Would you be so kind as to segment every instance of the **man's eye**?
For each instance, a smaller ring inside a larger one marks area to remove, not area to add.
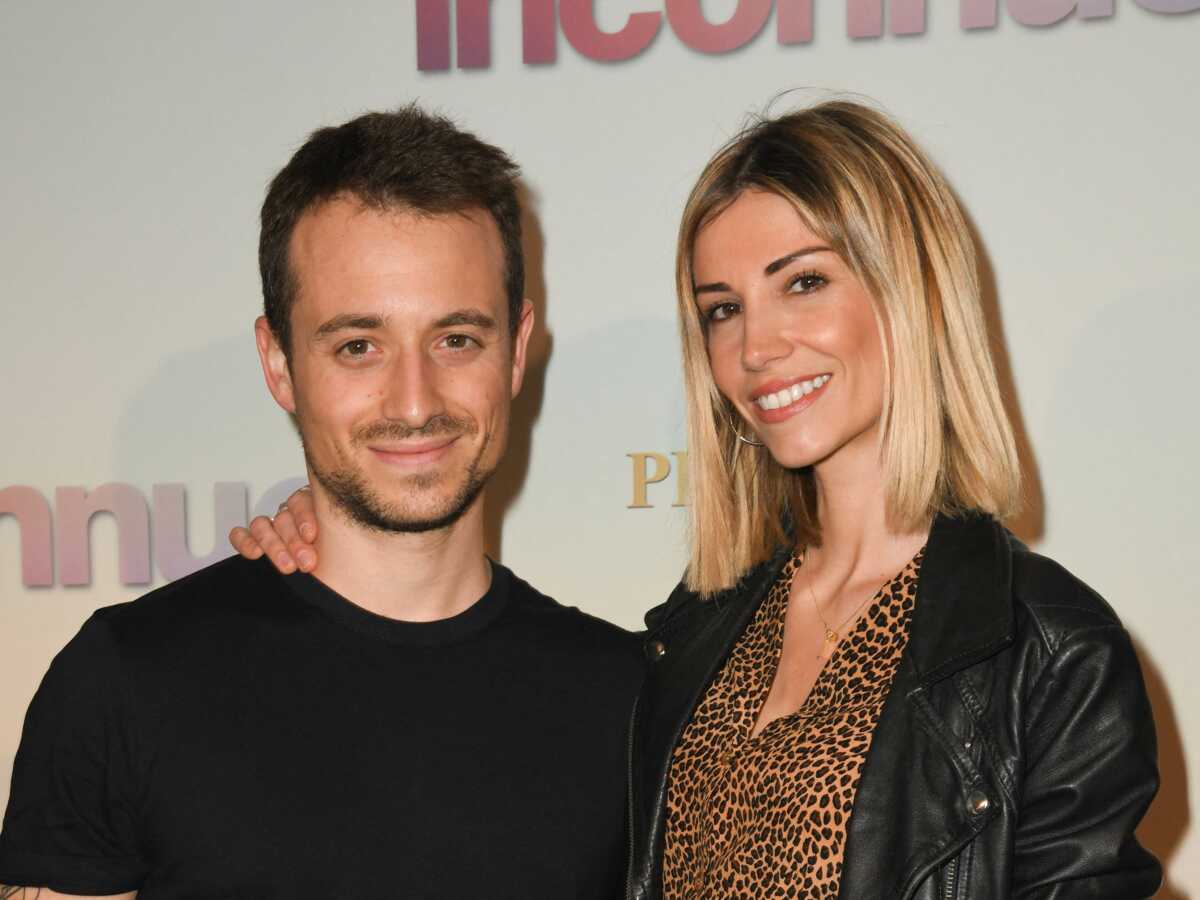
[[[339,353],[352,357],[360,357],[364,356],[370,351],[371,347],[370,341],[363,339],[358,339],[347,342],[339,349]]]
[[[820,274],[814,271],[807,271],[798,274],[792,278],[788,286],[789,291],[795,293],[806,294],[814,292],[827,284],[827,280]]]
[[[706,314],[706,317],[709,323],[724,321],[736,315],[741,310],[738,304],[727,300],[726,302],[718,303],[709,308]]]
[[[451,334],[444,337],[444,343],[446,347],[452,350],[463,350],[470,349],[479,345],[478,341],[469,335],[463,334]]]

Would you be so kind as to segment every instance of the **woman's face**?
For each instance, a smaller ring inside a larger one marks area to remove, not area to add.
[[[779,463],[792,469],[817,464],[850,447],[874,448],[882,409],[884,365],[879,329],[869,294],[840,257],[806,226],[791,204],[777,194],[749,189],[699,232],[692,252],[696,300],[707,337],[710,363],[717,386],[746,422],[734,422],[746,438],[756,434]]]

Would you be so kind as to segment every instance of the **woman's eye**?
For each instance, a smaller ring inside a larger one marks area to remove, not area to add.
[[[739,311],[739,307],[737,303],[731,302],[724,302],[716,304],[709,308],[705,316],[710,323],[724,321],[736,315]]]
[[[827,280],[821,275],[814,271],[809,271],[800,273],[793,277],[789,284],[789,291],[794,293],[807,294],[819,289],[827,284]]]

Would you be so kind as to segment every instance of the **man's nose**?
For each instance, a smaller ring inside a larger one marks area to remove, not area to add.
[[[382,412],[387,419],[401,421],[414,428],[422,427],[436,416],[445,412],[438,381],[439,372],[435,363],[425,354],[414,349],[403,352],[393,359],[386,387]]]
[[[782,323],[769,305],[750,306],[743,311],[743,341],[741,358],[743,367],[750,371],[762,371],[772,362],[787,356],[791,349],[790,343],[783,334]]]

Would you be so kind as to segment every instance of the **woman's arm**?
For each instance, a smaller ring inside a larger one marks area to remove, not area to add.
[[[1134,832],[1158,788],[1155,729],[1138,662],[1127,632],[1114,622],[1099,622],[1061,638],[1027,698],[1025,769],[1020,797],[1020,819],[1014,843],[1014,897],[1065,900],[1069,898],[1151,898],[1161,882],[1161,867],[1137,841]]]

